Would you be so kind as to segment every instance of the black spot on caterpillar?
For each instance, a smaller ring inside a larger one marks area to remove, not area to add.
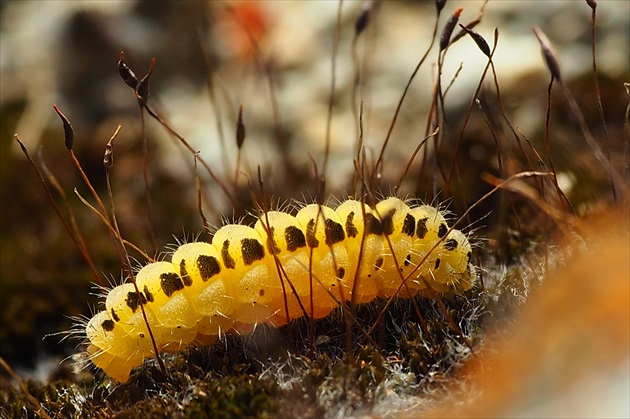
[[[235,323],[250,324],[268,323],[277,327],[305,315],[315,319],[324,317],[343,302],[366,303],[377,297],[399,296],[408,298],[421,293],[429,287],[440,293],[459,293],[472,288],[476,277],[474,267],[470,264],[471,246],[466,236],[458,230],[450,230],[444,217],[436,208],[424,205],[410,207],[398,198],[392,197],[380,202],[373,208],[355,200],[346,200],[335,209],[315,204],[305,206],[295,216],[279,211],[270,211],[259,218],[254,227],[235,224],[224,226],[217,231],[211,243],[194,242],[181,245],[173,254],[171,262],[163,261],[146,264],[136,275],[139,297],[132,283],[126,283],[113,288],[106,297],[106,309],[96,314],[86,325],[87,352],[92,362],[118,381],[127,381],[131,370],[155,354],[142,313],[138,308],[142,303],[159,351],[176,351],[195,342],[210,342],[231,329]]]

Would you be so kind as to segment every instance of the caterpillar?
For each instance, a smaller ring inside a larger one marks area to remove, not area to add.
[[[253,227],[239,224],[225,225],[216,232],[211,242],[192,242],[181,245],[173,253],[170,261],[159,261],[147,264],[138,271],[135,279],[139,293],[133,283],[124,283],[113,288],[106,296],[104,310],[94,314],[85,327],[88,359],[109,376],[120,382],[129,380],[131,370],[156,355],[147,326],[148,322],[159,352],[174,352],[193,344],[209,344],[230,330],[250,332],[256,324],[267,323],[277,328],[305,315],[315,319],[323,318],[347,300],[357,304],[370,302],[376,298],[398,296],[409,298],[431,289],[441,294],[461,293],[473,287],[476,277],[475,269],[471,263],[471,246],[465,234],[449,227],[442,213],[430,205],[409,206],[400,198],[390,197],[379,202],[373,207],[353,199],[346,200],[335,209],[317,204],[305,205],[295,216],[279,211],[263,212]]]

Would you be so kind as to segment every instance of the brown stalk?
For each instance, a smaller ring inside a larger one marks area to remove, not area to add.
[[[478,13],[472,20],[465,24],[461,30],[456,34],[452,37],[451,44],[457,41],[468,33],[467,29],[470,30],[477,26],[482,20],[485,8],[489,0],[484,0],[484,1]],[[461,23],[459,26],[462,27]]]
[[[365,166],[358,163],[365,161],[361,159],[361,154],[363,150],[364,128],[363,120],[364,110],[364,104],[363,99],[360,103],[359,115],[358,120],[358,130],[357,151],[356,156],[354,160],[355,168],[355,172],[353,180],[353,194],[356,195],[358,191],[357,190],[358,183],[359,179],[363,173]],[[365,179],[360,179],[363,181]]]
[[[143,295],[139,289],[131,266],[131,262],[122,237],[117,221],[114,200],[111,185],[111,174],[114,164],[114,142],[120,131],[121,127],[120,124],[108,142],[106,146],[103,162],[106,172],[106,180],[108,196],[110,201],[113,225],[116,233],[117,242],[117,246],[124,256],[130,281],[133,285],[139,302],[143,302]],[[144,321],[148,331],[159,367],[163,375],[167,376],[165,365],[159,355],[157,344],[155,340],[153,332],[149,323],[143,303],[139,304],[141,309]]]
[[[82,201],[86,204],[102,219],[107,228],[118,251],[121,263],[129,272],[131,268],[125,261],[124,249],[121,248],[119,244],[120,237],[117,236],[117,233],[113,227],[107,211],[102,201],[82,168],[80,163],[73,152],[74,134],[72,126],[67,118],[56,105],[52,106],[62,121],[64,127],[65,137],[65,143],[69,150],[72,161],[79,172],[85,184],[89,189],[91,194],[97,203],[98,209],[90,205],[84,200]],[[77,193],[76,188],[75,189],[75,193]]]
[[[152,203],[149,186],[148,165],[149,153],[146,132],[146,123],[143,109],[147,106],[147,102],[150,95],[149,81],[156,64],[155,58],[152,59],[148,72],[139,82],[134,72],[128,67],[124,61],[124,52],[121,50],[118,65],[119,73],[124,82],[132,89],[139,106],[141,122],[141,132],[143,148],[143,175],[148,226],[148,229],[154,254],[157,251],[158,247],[155,235],[154,222],[152,207]]]
[[[183,137],[172,128],[155,112],[149,106],[147,102],[149,95],[148,85],[149,77],[152,73],[155,63],[152,59],[152,64],[148,74],[142,79],[141,83],[143,87],[140,93],[136,90],[134,90],[134,96],[136,97],[141,108],[141,115],[143,138],[147,138],[144,133],[145,131],[144,114],[142,110],[146,110],[150,116],[156,120],[160,124],[186,148],[193,154],[197,153]],[[239,208],[231,193],[228,191],[226,187],[214,173],[204,159],[197,157],[212,178],[219,186],[234,208]],[[150,234],[154,234],[152,228]],[[144,192],[148,194],[148,189]],[[123,53],[120,57],[124,57]]]
[[[24,394],[35,410],[35,414],[39,415],[46,419],[51,419],[51,418],[37,398],[34,397],[28,390],[22,379],[21,379],[4,359],[1,355],[0,358],[0,364],[9,374],[15,380],[23,394]]]
[[[208,77],[208,91],[210,102],[212,106],[214,114],[214,119],[216,123],[218,137],[222,155],[221,159],[224,164],[223,168],[225,173],[229,173],[230,171],[228,164],[229,160],[227,150],[222,118],[221,107],[220,107],[216,92],[215,69],[212,63],[210,48],[206,37],[204,37],[201,31],[198,31],[201,46],[204,53],[204,59],[206,64]]]
[[[397,105],[387,133],[383,143],[378,157],[374,166],[373,173],[378,174],[382,169],[384,154],[389,142],[403,103],[408,92],[412,82],[415,78],[420,68],[425,61],[434,45],[436,38],[440,14],[444,3],[437,2],[436,4],[437,14],[430,43],[427,49],[417,64],[409,78]],[[428,131],[427,133],[424,135],[428,135]]]
[[[414,160],[420,150],[426,143],[431,137],[438,135],[440,128],[437,126],[433,133],[430,134],[424,138],[422,140],[415,148],[409,159],[394,188],[394,195],[397,193],[401,186],[404,179],[407,175]]]
[[[574,215],[575,211],[571,203],[560,187],[557,180],[557,172],[554,165],[552,155],[550,141],[550,127],[551,105],[551,101],[552,99],[551,94],[554,78],[552,77],[548,86],[547,93],[547,104],[545,116],[545,144],[549,166],[549,167],[554,175],[551,179],[558,195],[566,204]]]
[[[240,164],[242,153],[242,146],[244,142],[246,136],[246,132],[245,127],[243,120],[243,106],[242,103],[239,107],[238,117],[236,124],[236,133],[237,155],[237,159],[235,171],[234,184],[235,189],[238,183],[238,175],[240,168]]]
[[[322,177],[325,177],[328,165],[330,150],[331,131],[332,123],[332,116],[335,98],[336,76],[337,54],[340,42],[342,9],[343,0],[339,0],[337,12],[335,32],[332,49],[331,66],[331,77],[326,124],[324,159],[322,165]]]
[[[148,230],[152,246],[154,253],[157,252],[158,248],[157,240],[155,234],[155,226],[152,207],[152,202],[149,184],[149,172],[148,174],[149,157],[148,144],[146,132],[146,121],[144,113],[144,109],[146,108],[146,101],[143,105],[139,99],[140,108],[141,130],[143,150],[143,175],[144,187],[148,226]]]
[[[216,175],[205,160],[201,156],[197,156],[198,159],[215,182],[219,186],[231,205],[236,210],[240,210],[240,206],[224,184]],[[197,153],[183,137],[172,128],[156,113],[147,105],[145,108],[151,117],[155,119],[159,123],[173,136],[186,148],[190,151],[193,155]]]
[[[306,310],[298,296],[297,292],[285,271],[275,251],[273,252],[270,251],[271,255],[273,256],[277,274],[282,288],[285,313],[288,325],[291,320],[288,307],[288,299],[284,281],[286,279],[292,291],[295,296],[304,315],[308,317],[308,314]],[[262,204],[259,204],[265,218],[265,222],[263,223],[263,228],[267,236],[267,246],[272,249],[276,246],[273,240],[273,234],[269,227],[270,225],[268,215],[269,210],[267,205],[267,201],[261,169],[258,166],[258,182],[261,193],[261,200]],[[253,187],[249,189],[252,196],[252,202],[257,202],[256,198],[254,195]]]
[[[576,101],[571,92],[561,78],[560,68],[554,52],[548,39],[542,30],[536,27],[532,28],[540,44],[542,53],[548,69],[553,78],[557,79],[560,85],[562,92],[570,106],[573,113],[579,124],[582,134],[596,159],[608,174],[614,187],[621,191],[626,195],[627,191],[624,181],[611,165],[610,161],[606,157],[601,148],[590,132],[583,115]]]
[[[254,56],[259,67],[263,70],[266,79],[271,109],[274,130],[274,135],[279,154],[283,160],[283,163],[286,173],[290,175],[296,172],[294,165],[290,158],[289,154],[284,152],[288,141],[284,133],[281,120],[278,102],[272,69],[272,65],[270,61],[265,58],[260,47],[258,42],[251,32],[249,28],[235,12],[232,7],[226,5],[225,10],[230,13],[246,35],[254,53]]]
[[[488,60],[468,106],[466,114],[458,135],[452,162],[448,176],[446,179],[446,194],[450,196],[450,187],[451,181],[456,169],[459,152],[463,138],[464,133],[469,121],[475,104],[480,92],[488,70],[493,66],[493,57],[498,44],[498,33],[495,29],[495,35],[493,45],[489,55],[488,55]]]
[[[198,154],[194,154],[194,170],[195,186],[197,193],[197,199],[198,209],[202,222],[205,231],[208,236],[208,240],[209,244],[212,240],[211,231],[210,225],[207,219],[203,210],[203,204],[202,193],[201,182],[198,175],[198,167],[197,163],[198,159]]]
[[[60,194],[67,208],[72,228],[68,224],[61,211],[54,199],[51,192],[46,183],[42,174],[37,166],[30,156],[26,147],[22,142],[17,133],[13,136],[18,143],[23,153],[26,157],[40,180],[50,203],[64,226],[69,235],[79,250],[91,271],[96,283],[102,284],[102,278],[97,272],[93,262],[88,252],[87,247],[78,229],[71,209],[66,198],[65,194],[54,176],[48,170],[44,163],[42,167],[52,185]]]
[[[587,0],[587,3],[592,10],[591,19],[591,35],[592,57],[592,74],[598,111],[604,136],[604,151],[607,159],[610,163],[609,137],[601,98],[601,94],[598,75],[596,53],[596,28],[597,12],[596,14],[597,2],[594,0]],[[613,181],[610,177],[613,198],[616,203],[618,201],[617,190]]]

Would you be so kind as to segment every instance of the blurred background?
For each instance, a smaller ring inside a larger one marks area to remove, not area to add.
[[[96,302],[92,282],[120,281],[120,261],[101,221],[77,199],[73,189],[93,202],[63,143],[63,128],[51,105],[57,104],[74,125],[74,152],[101,198],[106,196],[103,156],[105,144],[120,123],[112,179],[118,219],[125,237],[153,256],[177,238],[202,231],[194,183],[193,157],[154,120],[146,118],[153,224],[148,224],[143,176],[142,125],[138,105],[131,89],[121,81],[116,65],[123,50],[126,62],[140,79],[156,58],[149,103],[193,147],[236,196],[243,208],[235,209],[206,171],[200,171],[207,215],[213,225],[221,225],[220,213],[230,220],[246,215],[244,209],[252,209],[247,182],[257,183],[257,167],[261,168],[267,192],[280,202],[294,199],[310,201],[318,193],[313,170],[322,170],[329,103],[333,103],[330,136],[330,160],[325,174],[326,192],[340,199],[351,192],[358,133],[358,105],[363,100],[363,139],[369,161],[377,157],[406,82],[431,40],[435,18],[434,2],[303,2],[1,1],[0,109],[0,354],[21,374],[44,378],[57,371],[58,361],[72,353],[76,342],[58,342],[61,336],[41,337],[69,329],[71,315],[89,315]],[[542,150],[548,74],[531,26],[541,27],[555,47],[565,81],[571,86],[598,139],[603,138],[593,91],[591,67],[591,10],[584,1],[488,1],[477,30],[491,45],[495,28],[500,32],[494,61],[507,112],[513,125]],[[623,159],[623,123],[627,96],[622,86],[629,78],[630,2],[598,1],[597,51],[602,97],[613,158]],[[605,177],[590,155],[561,95],[553,99],[561,104],[553,122],[553,152],[565,191],[579,208],[611,200]],[[437,51],[435,46],[409,90],[385,154],[380,191],[387,196],[416,145],[424,138],[436,71]],[[443,68],[443,86],[457,76],[446,98],[449,137],[456,138],[487,59],[467,36],[450,47]],[[494,143],[482,116],[477,113],[466,131],[460,163],[467,199],[453,201],[451,209],[458,214],[491,188],[479,178],[482,171],[498,175]],[[17,133],[39,166],[46,165],[66,193],[66,200],[52,192],[66,215],[66,203],[73,211],[101,278],[94,278],[52,208],[40,183],[12,136]],[[399,191],[428,201],[448,199],[424,178],[417,161]],[[439,27],[456,8],[463,7],[460,23],[472,21],[485,8],[482,1],[447,1]],[[236,119],[242,104],[247,135],[237,169]],[[355,40],[354,23],[366,6],[371,9],[368,28]],[[499,221],[491,216],[484,221],[482,235],[492,240]],[[336,35],[339,40],[336,56],[335,91],[331,101],[331,65]],[[489,216],[498,202],[492,200],[472,214],[472,219]],[[523,162],[514,161],[507,174],[524,170]],[[490,76],[483,85],[494,92]]]

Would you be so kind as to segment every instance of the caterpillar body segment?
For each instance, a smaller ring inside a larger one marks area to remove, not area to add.
[[[133,344],[142,344],[143,336],[133,336],[128,334],[122,327],[118,327],[110,317],[109,312],[102,311],[93,316],[86,326],[86,338],[89,343],[86,349],[87,354],[92,363],[103,370],[111,377],[118,381],[123,382],[128,381],[131,370],[135,367],[141,365],[145,357],[150,357],[151,355],[144,356],[142,351]],[[147,339],[150,345],[150,340],[147,335]]]
[[[309,288],[305,299],[313,301],[314,318],[324,318],[348,296],[351,290],[349,286],[347,272],[349,265],[347,249],[344,243],[346,234],[340,218],[336,212],[328,207],[315,204],[310,204],[300,210],[296,216],[301,225],[306,237],[308,264],[300,270],[300,275],[305,283]],[[312,284],[312,298],[309,292]]]
[[[364,304],[378,297],[400,296],[408,298],[424,292],[429,287],[440,293],[460,293],[474,286],[476,273],[471,263],[471,246],[466,236],[460,231],[449,228],[443,215],[435,208],[425,205],[411,207],[393,196],[380,202],[373,208],[357,200],[346,200],[335,209],[315,204],[304,206],[295,216],[279,211],[263,213],[253,227],[235,224],[224,226],[216,232],[211,243],[199,242],[183,244],[173,254],[170,262],[163,261],[146,264],[136,275],[137,294],[134,284],[126,283],[113,288],[106,297],[105,310],[96,314],[86,325],[87,352],[91,361],[117,381],[127,381],[131,370],[146,359],[156,356],[142,311],[143,307],[159,351],[177,351],[192,344],[209,344],[227,332],[248,333],[259,323],[268,323],[276,327],[306,315],[315,319],[324,317],[345,301]]]
[[[346,234],[346,243],[349,259],[353,262],[348,273],[348,278],[352,281],[351,290],[354,303],[365,303],[373,300],[379,293],[379,285],[377,281],[377,267],[374,262],[383,254],[383,241],[381,236],[378,232],[378,220],[369,206],[356,200],[347,200],[337,207],[336,212],[342,220]]]
[[[231,328],[234,322],[232,314],[236,305],[234,296],[235,291],[230,282],[225,280],[225,275],[220,275],[222,267],[219,261],[219,255],[216,249],[212,244],[204,242],[194,242],[181,245],[172,255],[172,264],[179,268],[180,276],[192,282],[188,291],[191,298],[191,304],[200,319],[197,323],[198,332],[203,335],[218,336]]]

